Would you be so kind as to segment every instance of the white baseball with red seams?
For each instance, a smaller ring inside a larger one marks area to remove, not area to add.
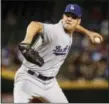
[[[95,37],[94,40],[96,43],[100,43],[101,41],[101,39],[97,37]]]

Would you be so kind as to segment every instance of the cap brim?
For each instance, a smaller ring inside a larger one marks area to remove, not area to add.
[[[82,18],[81,17],[74,13],[73,12],[65,11],[64,14],[66,13],[70,13],[78,18]]]

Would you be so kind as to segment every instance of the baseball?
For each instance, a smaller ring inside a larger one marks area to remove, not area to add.
[[[100,38],[96,37],[95,37],[94,41],[97,43],[100,43],[101,42]]]

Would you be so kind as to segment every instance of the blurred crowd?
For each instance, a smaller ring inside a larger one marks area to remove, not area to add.
[[[107,65],[107,43],[106,39],[102,44],[96,45],[97,44],[93,44],[89,41],[91,40],[85,39],[86,37],[82,40],[81,39],[82,43],[81,41],[81,47],[79,43],[78,45],[77,48],[72,46],[71,53],[70,53],[68,58],[67,59],[68,66],[67,68],[68,74],[66,71],[65,74],[70,80],[74,80],[77,79],[75,80],[84,79],[89,80],[100,79],[104,79],[108,80],[109,75],[108,73],[109,69]],[[88,43],[87,45],[86,47],[86,43]],[[84,43],[85,41],[85,45]]]
[[[96,5],[98,6],[93,6],[89,11],[88,9],[84,10],[84,14],[82,18],[83,19],[82,24],[84,26],[90,30],[92,30],[101,33],[101,34],[104,38],[104,40],[102,44],[92,44],[88,38],[84,34],[76,33],[74,34],[73,39],[73,43],[69,54],[59,73],[58,78],[61,79],[76,80],[80,79],[93,80],[98,78],[108,80],[109,75],[108,70],[109,72],[109,68],[107,64],[108,62],[107,58],[108,52],[108,46],[107,44],[109,40],[108,39],[108,24],[107,11],[106,13],[102,12],[101,7],[103,5]],[[24,38],[27,25],[23,25],[25,24],[28,24],[29,20],[28,22],[25,22],[26,21],[24,17],[26,15],[31,15],[26,13],[20,21],[16,14],[16,13],[11,10],[6,13],[5,15],[5,19],[3,16],[2,27],[2,52],[2,67],[6,68],[10,70],[17,70],[20,66],[24,58],[18,49],[17,44]],[[43,22],[51,23],[51,20],[45,19]],[[47,9],[45,12],[47,13]],[[25,21],[23,23],[22,22],[22,21]]]

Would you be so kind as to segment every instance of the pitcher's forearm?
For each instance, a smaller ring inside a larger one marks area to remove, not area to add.
[[[23,41],[21,42],[23,43],[27,43],[31,44],[32,41],[34,36],[38,34],[38,33],[42,31],[42,24],[38,22],[31,22],[28,26],[27,28],[26,35]]]
[[[26,36],[25,39],[20,43],[26,43],[31,44],[32,40],[33,40],[33,36]]]
[[[88,35],[92,32],[91,31],[87,29],[80,25],[77,25],[76,30],[76,31],[84,34],[85,35],[90,36]]]

